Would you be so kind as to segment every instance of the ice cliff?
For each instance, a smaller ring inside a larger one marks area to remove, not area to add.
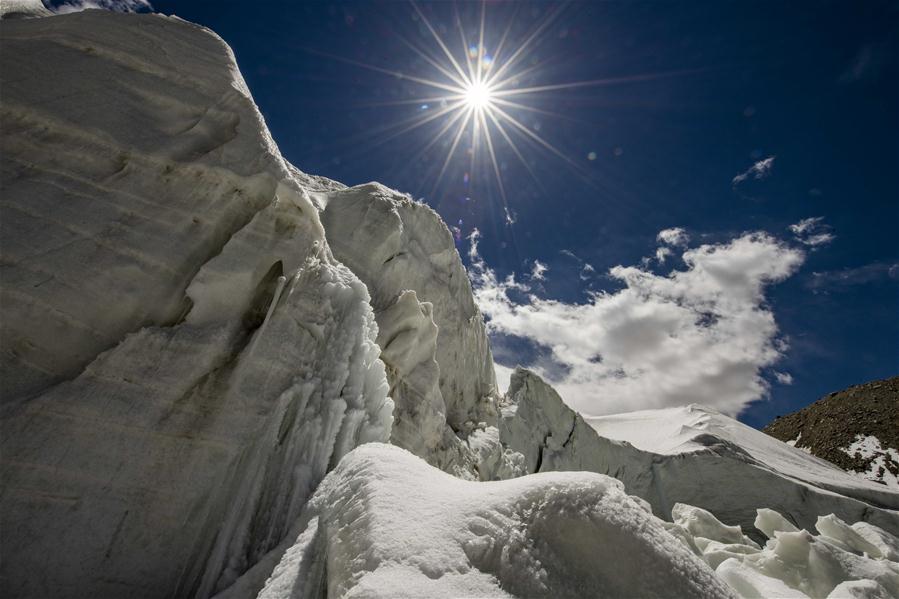
[[[524,455],[526,471],[583,470],[611,475],[623,482],[627,491],[648,501],[657,515],[669,519],[673,505],[680,502],[705,508],[724,521],[743,526],[758,539],[765,538],[753,529],[757,508],[768,507],[786,515],[797,527],[811,529],[819,515],[832,514],[853,522],[866,520],[899,536],[899,493],[877,484],[855,478],[830,463],[793,448],[717,412],[697,405],[600,417],[584,417],[567,407],[557,393],[534,373],[519,368],[513,373],[500,426],[500,437],[504,446]]]
[[[5,591],[23,596],[207,596],[227,586],[280,542],[325,473],[358,444],[391,439],[456,474],[477,478],[478,456],[465,442],[470,432],[496,422],[494,376],[484,328],[449,233],[434,212],[378,185],[350,188],[299,172],[280,156],[225,43],[210,31],[175,17],[90,12],[0,23],[2,236],[2,341],[2,521],[4,553],[0,570]],[[344,235],[360,245],[329,242]]]
[[[884,593],[895,593],[899,494],[848,476],[825,463],[701,407],[590,419],[573,413],[547,384],[519,370],[505,399],[497,393],[490,348],[465,270],[446,227],[433,210],[377,183],[352,187],[303,173],[284,160],[268,132],[226,44],[211,31],[174,17],[89,12],[0,22],[0,303],[0,481],[0,593],[16,597],[207,597],[468,596],[573,597],[584,595],[702,597]],[[16,16],[41,14],[34,2],[19,2]]]

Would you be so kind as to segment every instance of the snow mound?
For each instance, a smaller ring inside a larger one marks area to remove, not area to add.
[[[397,447],[370,443],[351,452],[321,484],[305,515],[306,525],[293,546],[286,551],[260,595],[260,599],[296,599],[300,597],[625,597],[731,597],[730,591],[702,561],[670,534],[640,503],[627,496],[618,480],[592,473],[549,473],[496,482],[473,482],[456,479]]]
[[[846,521],[867,521],[895,535],[899,533],[899,493],[872,482],[861,480],[826,462],[712,410],[695,405],[669,409],[642,411],[602,417],[583,417],[567,407],[555,391],[533,373],[520,368],[513,374],[500,425],[500,439],[505,449],[523,454],[527,472],[558,470],[586,470],[614,476],[623,482],[627,491],[648,501],[656,515],[669,520],[676,502],[702,507],[730,525],[739,525],[758,541],[765,537],[754,526],[757,508],[765,506],[783,514],[799,528],[812,529],[819,514],[835,514]]]

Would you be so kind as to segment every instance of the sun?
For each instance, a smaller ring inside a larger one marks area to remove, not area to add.
[[[471,108],[478,110],[483,110],[491,107],[493,98],[492,95],[492,89],[484,82],[477,81],[465,87],[465,103]]]
[[[567,164],[582,180],[593,186],[593,173],[542,136],[540,127],[530,123],[527,114],[570,120],[569,116],[534,105],[535,98],[544,93],[648,80],[683,72],[653,73],[622,77],[542,84],[539,80],[547,73],[546,60],[537,60],[535,50],[542,38],[565,10],[566,2],[545,13],[519,41],[513,41],[512,32],[515,19],[510,17],[500,35],[486,25],[487,0],[480,1],[480,18],[476,29],[467,27],[452,4],[455,17],[442,35],[415,0],[410,1],[416,20],[425,27],[415,29],[421,34],[429,33],[434,43],[421,48],[418,41],[399,37],[429,71],[420,75],[366,63],[324,52],[308,51],[336,60],[394,77],[398,81],[424,86],[432,91],[376,104],[414,106],[415,115],[379,130],[379,143],[429,125],[435,130],[418,153],[422,156],[445,151],[445,155],[436,159],[426,175],[433,183],[429,195],[436,194],[446,174],[455,170],[470,191],[475,177],[494,180],[509,224],[515,223],[508,206],[503,176],[514,157],[540,187],[540,179],[533,167],[534,161],[524,155],[530,149],[553,156]],[[502,155],[503,151],[511,152],[511,157]],[[453,162],[461,153],[462,161]]]

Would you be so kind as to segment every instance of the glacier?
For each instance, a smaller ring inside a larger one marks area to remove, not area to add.
[[[640,505],[623,492],[621,483],[607,476],[583,472],[555,472],[495,482],[470,482],[449,476],[397,447],[370,443],[355,450],[323,482],[310,505],[310,521],[260,592],[259,599],[295,599],[301,597],[522,597],[572,598],[604,595],[616,597],[733,597],[732,591]]]
[[[529,370],[518,369],[513,373],[500,425],[500,440],[504,446],[523,455],[527,472],[542,472],[552,470],[585,470],[611,475],[623,482],[627,491],[648,501],[656,515],[668,519],[676,502],[703,507],[724,521],[745,527],[758,541],[765,538],[754,526],[757,508],[770,508],[787,516],[798,528],[812,528],[818,515],[835,514],[844,520],[869,522],[899,536],[899,494],[886,486],[856,478],[831,464],[761,433],[713,410],[698,405],[597,417],[582,416],[568,407],[554,389]],[[713,493],[699,481],[714,481],[716,487]]]
[[[0,281],[0,529],[0,591],[14,597],[192,597],[459,596],[573,597],[596,594],[651,597],[886,596],[896,593],[899,493],[856,478],[701,406],[592,418],[572,412],[550,386],[528,371],[515,371],[509,393],[499,394],[485,325],[451,234],[434,210],[376,182],[352,187],[298,170],[281,156],[225,42],[210,30],[171,16],[90,11],[51,16],[34,2],[16,1],[0,10],[17,18],[0,20]]]

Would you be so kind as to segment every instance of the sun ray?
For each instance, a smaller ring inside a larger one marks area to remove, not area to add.
[[[427,115],[418,116],[384,128],[385,134],[388,130],[390,133],[384,136],[377,135],[371,147],[376,147],[399,136],[418,128],[451,112],[461,107],[465,102],[458,102]],[[390,131],[390,130],[400,126],[400,130]]]
[[[415,52],[423,59],[430,64],[446,77],[460,88],[464,88],[466,84],[465,80],[459,78],[451,71],[447,69],[424,51],[413,44],[401,36],[397,36],[401,42]]]
[[[382,106],[424,105],[429,105],[432,103],[436,103],[465,100],[465,93],[460,93],[452,95],[415,98],[401,100],[389,100],[377,102],[361,102],[353,105],[373,107]]]
[[[538,187],[545,193],[546,191],[540,179],[511,138],[506,132],[504,128],[494,114],[488,112],[488,115],[513,152],[528,172]]]
[[[479,115],[484,133],[487,147],[490,158],[493,165],[494,172],[500,193],[504,208],[504,209],[508,210],[508,204],[505,189],[493,146],[491,137],[484,113],[487,111],[482,111]]]
[[[514,6],[513,12],[511,16],[508,20],[507,25],[494,52],[494,60],[497,61],[499,60],[506,41],[513,25],[521,5],[520,3],[516,3]]]
[[[560,113],[551,111],[520,103],[511,101],[496,97],[495,92],[491,91],[491,95],[490,99],[491,103],[506,106],[520,110],[531,112],[573,122],[586,124],[585,121]]]
[[[401,79],[405,79],[433,87],[453,92],[461,92],[460,88],[427,79],[421,78],[398,71],[376,66],[314,49],[305,49],[309,53],[325,57],[342,62],[397,77]]]
[[[573,167],[576,172],[590,182],[589,176],[584,173],[582,166],[575,162],[554,146],[535,133],[499,107],[494,106],[495,111],[521,132],[547,150]]]
[[[462,48],[469,74],[469,80],[474,81],[474,69],[469,52],[468,51],[469,46],[461,20],[461,17],[458,11],[458,6],[454,1],[453,5],[455,20],[460,36],[462,44]]]
[[[481,7],[481,12],[479,33],[478,54],[477,70],[475,74],[474,83],[481,84],[483,77],[485,49],[484,41],[485,29],[486,7],[486,2],[482,2]],[[485,89],[489,87],[489,85],[484,85]]]
[[[465,112],[465,119],[459,128],[445,160],[436,180],[434,186],[431,191],[431,195],[434,195],[439,184],[448,167],[454,153],[462,136],[467,128],[470,119],[473,112],[473,108],[467,108]]]
[[[428,137],[415,139],[405,151],[419,159],[401,161],[400,172],[416,166],[417,188],[427,188],[436,172],[429,196],[443,192],[450,172],[465,173],[466,195],[484,194],[501,202],[508,216],[511,186],[506,178],[521,165],[542,193],[546,194],[544,165],[559,161],[589,185],[595,188],[606,182],[586,156],[580,159],[558,147],[550,125],[563,121],[585,124],[571,108],[607,102],[606,96],[575,91],[641,82],[700,72],[695,69],[552,83],[548,78],[561,63],[545,52],[544,37],[568,10],[568,1],[551,7],[519,31],[517,16],[523,13],[520,3],[503,10],[501,35],[498,40],[490,35],[488,1],[482,0],[479,7],[463,10],[457,2],[443,10],[438,3],[426,7],[434,22],[416,0],[410,0],[419,36],[404,37],[397,32],[397,38],[415,58],[415,75],[322,52],[316,54],[398,78],[397,98],[368,103],[362,106],[398,106],[416,114],[393,125],[368,127],[367,134],[376,137],[375,146],[417,130]],[[437,15],[449,18],[446,29],[438,26]],[[548,103],[561,98],[566,101],[562,110]],[[504,160],[504,153],[514,153],[515,159]],[[543,129],[530,120],[540,117]],[[416,89],[415,84],[441,91]]]
[[[417,2],[410,2],[440,47],[444,52],[463,80],[466,84],[470,85],[472,82],[466,78],[465,74],[456,60],[427,18],[417,4]]]
[[[513,54],[507,59],[502,61],[501,65],[487,83],[491,85],[500,78],[503,73],[514,65],[514,64],[523,54],[534,41],[564,10],[565,3],[555,10],[555,12],[551,14],[531,33],[525,41],[521,43]]]
[[[493,93],[497,97],[505,97],[509,96],[588,87],[598,87],[625,83],[649,81],[670,77],[703,72],[706,69],[687,69],[674,71],[608,78],[538,86],[505,90],[498,89]]]

